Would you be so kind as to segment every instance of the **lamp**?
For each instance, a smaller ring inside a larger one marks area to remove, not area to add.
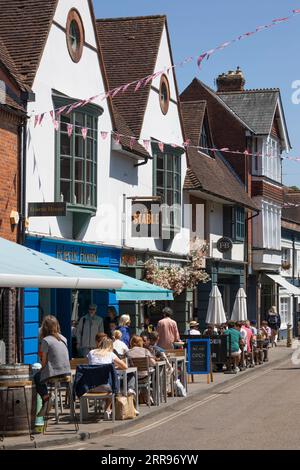
[[[19,213],[16,211],[11,211],[10,218],[10,222],[12,226],[15,226],[19,224],[20,218]]]

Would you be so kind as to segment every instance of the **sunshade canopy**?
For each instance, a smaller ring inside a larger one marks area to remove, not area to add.
[[[266,275],[282,287],[290,294],[298,296],[300,296],[300,289],[289,282],[286,279],[279,275],[268,274]]]
[[[210,294],[209,303],[207,312],[206,323],[209,324],[219,324],[226,323],[227,320],[226,317],[223,305],[221,293],[216,285],[215,286],[214,285]]]
[[[234,321],[246,321],[247,319],[247,303],[246,299],[247,297],[245,292],[243,288],[240,288],[237,293],[235,300],[234,306],[232,312],[231,320]]]
[[[87,268],[84,270],[92,273],[90,274],[97,275],[102,278],[106,277],[112,279],[117,280],[123,283],[123,287],[115,289],[116,293],[117,300],[122,301],[152,301],[169,300],[173,300],[173,293],[171,290],[165,289],[149,283],[142,281],[136,279],[108,269]]]
[[[109,275],[102,276],[78,267],[23,246],[8,241],[0,237],[0,287],[16,287],[23,288],[30,287],[43,288],[98,289],[118,289],[122,287],[122,280],[116,278],[112,279]]]

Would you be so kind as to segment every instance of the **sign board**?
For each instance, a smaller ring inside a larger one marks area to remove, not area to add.
[[[135,238],[145,237],[148,238],[161,238],[161,206],[159,202],[152,200],[138,200],[136,199],[132,201],[132,237]]]
[[[209,375],[211,372],[211,360],[210,339],[208,338],[206,339],[188,339],[187,344],[187,357],[188,361],[187,366],[187,370],[188,374],[204,374]]]
[[[217,241],[217,248],[220,253],[225,253],[231,250],[232,250],[233,244],[231,239],[227,237],[223,237]]]
[[[199,336],[197,334],[197,339],[203,339],[210,340],[210,347],[212,363],[215,364],[221,364],[221,363],[225,364],[227,361],[227,338],[229,338],[225,335],[216,335],[211,337]],[[191,335],[180,335],[183,340],[195,339],[195,336]]]
[[[67,207],[66,202],[48,202],[44,203],[29,203],[28,206],[28,217],[63,217],[67,215]]]

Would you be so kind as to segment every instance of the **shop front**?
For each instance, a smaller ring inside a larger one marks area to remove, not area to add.
[[[223,303],[227,319],[229,320],[231,316],[235,298],[239,288],[242,287],[245,289],[245,263],[221,260],[216,260],[211,258],[207,258],[206,263],[206,270],[210,277],[210,281],[204,284],[202,283],[198,285],[195,302],[194,316],[198,318],[201,330],[205,329],[206,325],[206,318],[210,294],[213,286],[217,285],[222,295]]]
[[[119,304],[115,291],[94,289],[74,289],[26,288],[24,294],[24,363],[36,363],[38,346],[38,329],[44,316],[52,314],[57,317],[61,326],[62,333],[67,339],[71,346],[71,320],[74,308],[78,308],[78,318],[87,313],[89,303],[97,304],[97,314],[105,318],[109,306],[113,306],[119,312]],[[83,268],[104,268],[118,272],[120,263],[120,249],[113,247],[109,247],[70,241],[28,236],[26,240],[26,246],[55,258]]]
[[[193,311],[193,292],[189,290],[185,290],[181,295],[174,296],[174,300],[166,299],[162,300],[139,302],[120,301],[119,305],[120,313],[126,313],[130,314],[133,321],[133,327],[136,332],[140,332],[143,328],[144,320],[145,316],[150,317],[152,324],[156,325],[158,321],[162,318],[162,311],[164,307],[168,306],[173,309],[174,315],[174,319],[178,325],[179,331],[182,335],[185,332],[187,324],[192,317]],[[157,252],[133,250],[123,250],[121,255],[120,272],[130,277],[141,280],[145,280],[146,274],[146,263],[151,259],[155,260],[159,267],[184,267],[188,262],[186,257],[178,255],[174,255],[164,252]]]

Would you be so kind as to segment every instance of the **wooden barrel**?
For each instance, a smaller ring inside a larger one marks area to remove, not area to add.
[[[36,405],[37,397],[36,390],[30,366],[19,364],[11,365],[0,365],[0,435],[11,436],[25,435],[34,430],[36,415]],[[28,409],[29,427],[28,429],[27,411]]]

